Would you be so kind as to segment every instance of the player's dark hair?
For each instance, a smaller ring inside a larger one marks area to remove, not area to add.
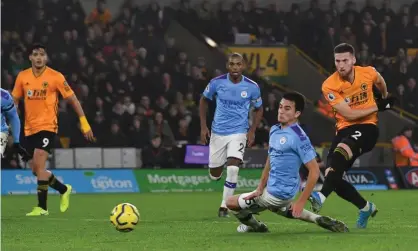
[[[46,46],[42,44],[38,43],[36,43],[31,46],[29,51],[27,52],[30,54],[34,53],[33,52],[33,50],[42,49],[46,51]]]
[[[355,50],[353,46],[350,44],[346,43],[342,43],[338,45],[334,48],[334,53],[344,53],[348,52],[354,55],[355,54]]]
[[[288,92],[284,94],[282,98],[286,100],[287,100],[291,101],[295,103],[295,110],[300,112],[302,113],[304,109],[305,105],[305,97],[301,93],[295,92]]]

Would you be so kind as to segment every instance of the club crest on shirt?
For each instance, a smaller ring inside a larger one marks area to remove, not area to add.
[[[46,82],[43,82],[42,87],[44,89],[46,89],[48,86],[48,82],[44,81]]]
[[[282,137],[281,139],[280,137],[279,143],[283,145],[283,143],[284,145],[287,141],[286,137]]]
[[[246,91],[242,91],[241,93],[241,97],[244,98],[245,98],[249,95],[248,94]]]
[[[330,93],[327,95],[329,100],[332,101],[335,99],[335,95],[332,93]]]
[[[361,90],[366,91],[367,89],[367,84],[366,83],[362,83],[361,86]]]

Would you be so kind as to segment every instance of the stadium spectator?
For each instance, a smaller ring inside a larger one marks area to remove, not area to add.
[[[418,156],[417,147],[416,143],[412,141],[413,133],[414,128],[410,127],[405,127],[396,137],[392,139],[392,143],[395,154],[395,164],[397,167],[408,166],[418,166]]]
[[[151,144],[142,150],[143,168],[168,168],[172,167],[172,159],[168,151],[163,147],[162,146],[162,140],[160,136],[158,135],[154,135],[151,140]]]
[[[86,24],[98,24],[104,27],[108,24],[110,23],[112,17],[110,12],[106,7],[106,1],[104,0],[97,0],[96,3],[96,8],[92,10],[92,11],[86,20]]]
[[[150,137],[146,127],[143,126],[143,122],[141,120],[139,116],[135,116],[133,120],[132,124],[129,130],[130,147],[131,146],[137,148],[142,149],[147,146],[150,140]]]
[[[153,120],[149,120],[149,134],[151,139],[153,135],[157,135],[161,138],[162,144],[162,146],[167,147],[171,147],[175,145],[175,139],[172,131],[168,123],[164,118],[163,114],[161,112],[157,112],[156,114],[155,112],[154,118]]]
[[[103,140],[103,146],[106,147],[125,147],[129,145],[129,142],[125,135],[121,130],[121,128],[118,122],[114,120],[111,124],[110,133],[105,136]]]

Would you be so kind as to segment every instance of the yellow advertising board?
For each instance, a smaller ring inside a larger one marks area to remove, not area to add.
[[[255,69],[260,68],[264,70],[264,76],[276,77],[280,77],[287,76],[288,72],[288,49],[285,47],[256,47],[248,46],[244,47],[238,46],[229,46],[229,52],[232,53],[236,52],[242,54],[250,69],[254,70]]]

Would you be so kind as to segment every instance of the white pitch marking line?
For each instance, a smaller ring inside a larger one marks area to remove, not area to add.
[[[168,223],[187,223],[208,224],[210,223],[215,224],[239,224],[239,222],[229,221],[197,221],[189,220],[191,221],[183,220],[140,220],[140,224],[141,222],[148,223],[159,223],[163,222]],[[44,217],[51,220],[62,221],[77,220],[91,222],[109,222],[110,220],[99,219],[87,218],[62,218]],[[293,221],[292,223],[291,219],[289,222],[264,222],[268,225],[280,225],[287,226],[298,225],[302,226],[310,223],[308,223]],[[418,225],[410,225],[406,224],[404,225],[398,225],[399,227],[412,228],[418,228]],[[387,225],[386,223],[374,222],[372,223],[375,225]]]

